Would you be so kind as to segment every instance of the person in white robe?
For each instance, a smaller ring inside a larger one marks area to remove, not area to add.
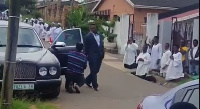
[[[165,78],[167,81],[174,80],[184,77],[183,69],[182,64],[182,54],[178,51],[179,47],[180,46],[174,46],[173,48],[173,52],[174,52],[172,56],[170,56],[170,59],[167,64],[168,66],[168,68],[166,74],[166,78]]]
[[[38,35],[40,35],[40,23],[39,25],[37,20],[36,19],[33,27]]]
[[[168,68],[167,63],[170,59],[170,57],[172,54],[171,50],[170,52],[170,47],[169,43],[166,43],[165,46],[165,50],[162,57],[161,62],[160,76],[166,77],[166,73]]]
[[[124,47],[125,47],[125,53],[123,62],[125,67],[128,67],[129,69],[133,69],[131,68],[134,63],[136,63],[135,61],[137,54],[138,46],[135,42],[135,41],[131,39],[133,38],[130,38],[127,43],[126,43]]]
[[[61,24],[59,23],[58,22],[57,27],[53,32],[52,35],[53,33],[53,38],[52,36],[53,41],[55,41],[59,34],[62,33],[63,29],[62,31]]]
[[[56,23],[52,22],[51,25],[49,32],[49,39],[51,39],[50,42],[52,43],[53,42],[53,33],[55,29],[56,29],[55,24]],[[51,41],[52,41],[52,42],[51,42]]]
[[[44,39],[44,34],[42,33],[45,33],[44,24],[43,22],[40,22],[40,30],[39,35],[41,39]]]
[[[144,45],[143,50],[139,55],[137,58],[136,63],[137,61],[138,65],[136,72],[136,75],[139,76],[146,76],[149,72],[150,71],[151,57],[149,53],[147,52],[148,46],[146,45]]]
[[[151,70],[153,70],[157,71],[159,69],[160,65],[160,61],[162,57],[162,46],[159,42],[159,37],[157,36],[155,36],[153,40],[155,41],[153,41],[154,43],[154,44],[151,51]]]

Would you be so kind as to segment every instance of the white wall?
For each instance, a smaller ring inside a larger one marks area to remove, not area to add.
[[[165,21],[161,21],[160,24],[160,28],[159,37],[160,35],[159,41],[162,45],[163,46],[163,50],[164,52],[164,47],[165,43],[169,43],[170,45],[171,41],[171,37],[172,27],[172,22]]]
[[[199,40],[199,19],[195,19],[194,21],[193,34],[193,41],[195,39]]]
[[[118,34],[117,38],[117,42],[118,50],[119,54],[124,54],[125,53],[124,46],[127,42],[128,40],[128,36],[129,22],[129,15],[122,15],[120,21],[121,22],[116,23],[115,30],[114,28],[114,33]]]

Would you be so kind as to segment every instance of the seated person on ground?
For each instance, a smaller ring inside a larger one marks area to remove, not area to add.
[[[77,43],[76,46],[76,51],[71,51],[68,53],[67,60],[68,64],[67,65],[67,70],[65,75],[66,79],[66,83],[65,85],[66,91],[70,93],[74,93],[74,89],[76,93],[80,93],[80,92],[79,88],[84,85],[85,81],[84,75],[84,71],[87,67],[87,58],[85,54],[81,52],[83,51],[83,44],[81,43]]]

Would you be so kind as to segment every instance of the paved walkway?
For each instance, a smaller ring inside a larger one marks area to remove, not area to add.
[[[137,105],[142,101],[144,97],[154,94],[158,94],[163,93],[169,89],[165,88],[156,84],[151,83],[144,80],[142,80],[130,74],[124,69],[121,61],[114,57],[109,56],[111,55],[106,55],[105,59],[103,63],[101,71],[98,76],[99,78],[100,89],[99,92],[96,92],[91,89],[90,89],[85,86],[81,88],[81,94],[69,94],[65,92],[64,87],[64,80],[63,83],[61,93],[59,97],[51,102],[55,104],[59,105],[60,109],[136,109]],[[86,73],[87,71],[86,76],[87,75],[89,71],[87,68]]]

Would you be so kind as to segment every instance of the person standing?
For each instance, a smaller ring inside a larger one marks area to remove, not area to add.
[[[153,71],[157,71],[159,69],[160,65],[160,61],[162,57],[162,46],[159,42],[159,37],[157,36],[155,36],[153,40],[154,45],[153,46],[151,52],[151,70]]]
[[[179,51],[181,52],[182,56],[182,61],[183,69],[183,73],[185,73],[186,61],[186,55],[189,49],[186,45],[186,44],[184,40],[181,40],[180,45]]]
[[[161,76],[165,77],[166,76],[166,72],[168,68],[167,63],[170,59],[170,57],[172,54],[171,50],[170,52],[170,47],[169,43],[166,43],[165,46],[165,50],[162,57],[161,62],[161,68],[160,72]]]
[[[90,32],[87,36],[85,43],[85,51],[88,58],[90,69],[90,73],[87,77],[86,80],[86,84],[88,87],[92,87],[93,86],[94,90],[97,91],[99,86],[97,82],[97,76],[100,70],[103,58],[104,58],[104,46],[102,34],[101,36],[97,31],[97,26],[93,23],[91,24],[90,25]],[[92,86],[91,85],[92,83]]]
[[[137,58],[136,63],[138,63],[138,66],[136,72],[136,76],[146,76],[149,72],[150,71],[151,57],[149,53],[147,52],[148,46],[149,45],[144,45],[143,50],[139,55]]]
[[[36,21],[33,23],[35,23],[33,27],[38,35],[40,35],[40,24],[38,24],[38,20],[34,20]]]
[[[182,64],[182,55],[179,51],[178,48],[179,50],[179,46],[177,45],[173,47],[173,54],[174,55],[170,56],[170,60],[167,62],[168,68],[166,74],[166,80],[168,81],[178,79],[184,77],[183,69]]]
[[[61,25],[62,24],[58,23],[55,30],[54,30],[52,34],[53,34],[53,38],[52,36],[53,41],[55,41],[59,34],[63,32],[62,31]]]
[[[135,66],[134,67],[136,56],[137,56],[137,52],[138,46],[132,38],[131,37],[125,45],[125,53],[123,63],[124,63],[124,67],[129,69],[133,69]]]
[[[189,67],[189,73],[192,75],[199,75],[199,51],[198,40],[194,39],[193,41],[193,45],[194,47],[190,50],[189,55],[189,62],[190,60]]]
[[[50,39],[50,43],[54,42],[53,41],[53,33],[56,28],[55,25],[54,21],[53,23],[52,21],[51,26],[49,32]]]

